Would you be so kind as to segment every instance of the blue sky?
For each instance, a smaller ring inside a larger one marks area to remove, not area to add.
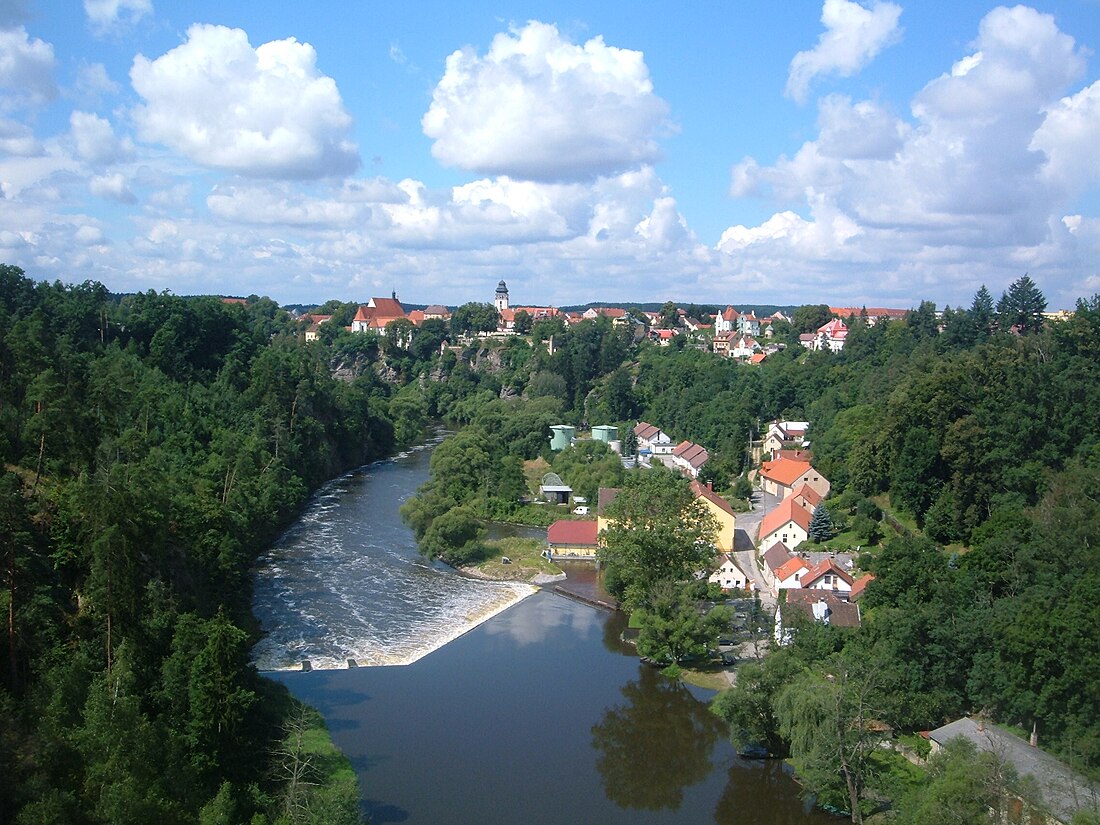
[[[101,281],[114,291],[168,289],[176,293],[265,294],[285,303],[364,299],[394,290],[409,303],[488,301],[498,279],[507,279],[514,303],[675,300],[718,303],[967,304],[983,282],[996,294],[1027,271],[1058,308],[1100,291],[1100,1],[1066,0],[1009,7],[976,2],[606,3],[471,2],[463,4],[300,3],[0,0],[0,258],[38,278]]]

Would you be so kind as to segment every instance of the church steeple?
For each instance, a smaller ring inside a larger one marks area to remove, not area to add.
[[[495,307],[499,313],[509,308],[509,293],[505,281],[501,279],[495,291]]]

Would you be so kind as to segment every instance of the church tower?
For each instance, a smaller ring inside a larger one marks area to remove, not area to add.
[[[502,312],[509,308],[509,293],[505,281],[501,279],[495,291],[495,306],[498,312]]]

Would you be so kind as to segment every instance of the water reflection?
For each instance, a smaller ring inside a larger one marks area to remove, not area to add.
[[[561,599],[542,599],[533,603],[532,609],[525,611],[510,611],[502,614],[494,621],[486,625],[486,633],[492,636],[505,634],[521,647],[542,642],[559,627],[566,627],[578,638],[587,638],[601,631],[602,617],[597,610],[576,610],[567,602]]]
[[[835,823],[839,821],[814,808],[808,800],[804,799],[780,760],[750,760],[738,759],[728,772],[728,781],[714,811],[715,825],[805,825],[809,823]],[[767,800],[766,806],[761,804],[763,800]]]
[[[641,665],[638,678],[620,688],[626,703],[606,709],[600,722],[592,727],[592,746],[597,752],[597,767],[606,796],[622,808],[646,810],[678,810],[683,800],[684,789],[706,779],[711,770],[711,752],[725,732],[723,723],[715,716],[680,683],[663,677],[653,668]]]

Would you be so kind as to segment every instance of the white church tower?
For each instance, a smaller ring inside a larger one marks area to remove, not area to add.
[[[495,291],[495,306],[498,312],[501,313],[509,308],[509,293],[505,281],[501,279]]]

